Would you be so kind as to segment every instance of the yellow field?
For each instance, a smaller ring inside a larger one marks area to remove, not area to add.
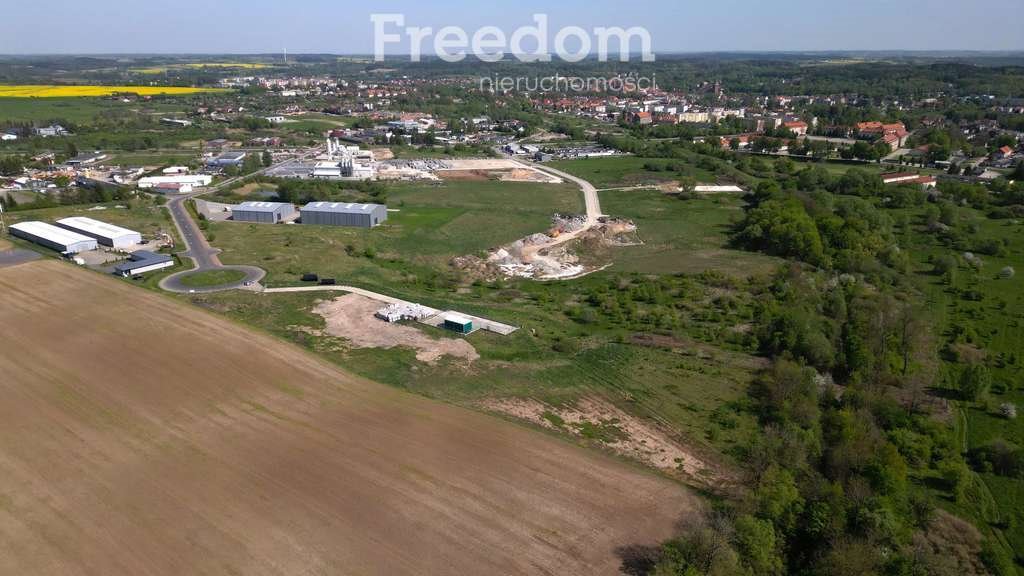
[[[225,89],[160,86],[111,86],[89,85],[0,85],[0,98],[8,97],[21,98],[92,97],[108,96],[117,93],[134,93],[142,96],[151,95],[184,95],[205,92],[220,92]]]
[[[167,66],[156,66],[152,67],[131,69],[132,72],[143,74],[161,74],[169,71],[169,70],[186,68],[197,69],[208,67],[213,68],[225,68],[258,69],[267,68],[271,65],[262,63],[241,63],[219,62],[211,62],[209,63],[192,63],[178,64]]]

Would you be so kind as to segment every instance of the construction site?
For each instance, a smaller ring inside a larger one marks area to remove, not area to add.
[[[545,281],[577,278],[607,267],[611,260],[605,252],[612,247],[633,246],[641,244],[635,223],[627,220],[602,217],[593,225],[588,225],[586,216],[580,215],[563,215],[557,214],[552,217],[552,226],[547,232],[535,233],[503,246],[492,249],[485,259],[475,256],[460,256],[452,261],[453,266],[473,276],[488,280],[517,277]]]

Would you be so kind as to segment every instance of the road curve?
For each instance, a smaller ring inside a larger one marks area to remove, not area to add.
[[[237,289],[259,281],[266,275],[264,270],[251,266],[226,266],[221,263],[217,255],[220,251],[210,246],[203,233],[188,212],[186,202],[196,195],[181,195],[170,199],[166,204],[186,249],[178,254],[181,258],[190,258],[193,262],[193,269],[173,274],[161,280],[159,287],[166,291],[178,293],[206,293]],[[186,286],[182,281],[186,276],[199,272],[219,269],[239,270],[246,275],[239,281],[217,286],[199,288]]]
[[[209,293],[236,289],[254,285],[266,275],[265,271],[255,266],[233,265],[223,265],[218,258],[219,250],[211,246],[188,210],[187,201],[193,198],[214,192],[233,183],[264,173],[280,164],[295,161],[291,159],[287,161],[263,168],[250,174],[231,178],[202,191],[170,197],[166,205],[186,249],[177,255],[193,260],[193,268],[166,277],[159,284],[160,288],[166,291],[178,293]],[[239,281],[222,285],[201,288],[189,287],[182,283],[183,278],[193,273],[218,269],[237,270],[245,273],[245,277]],[[315,147],[299,157],[300,160],[319,153],[320,147]]]

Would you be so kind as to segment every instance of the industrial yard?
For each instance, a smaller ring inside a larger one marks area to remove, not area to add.
[[[625,546],[652,545],[671,535],[678,521],[696,516],[703,505],[681,486],[605,456],[495,418],[413,396],[346,373],[297,348],[167,298],[61,262],[47,261],[0,268],[0,290],[9,304],[0,308],[0,335],[6,351],[0,358],[6,400],[0,406],[2,447],[0,573],[67,574],[69,568],[108,575],[206,573],[287,574],[356,570],[365,574],[480,573],[533,574],[538,566],[556,566],[569,573],[614,574],[623,560],[616,552]]]

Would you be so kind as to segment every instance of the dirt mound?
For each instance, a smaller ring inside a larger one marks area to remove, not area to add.
[[[434,339],[415,327],[386,322],[373,316],[383,305],[379,302],[358,294],[348,294],[328,301],[322,301],[312,311],[323,317],[326,323],[325,333],[345,339],[356,348],[382,348],[387,349],[402,346],[416,349],[416,359],[428,363],[434,363],[445,356],[472,362],[478,359],[479,355],[471,344],[463,339]]]
[[[465,256],[453,259],[451,265],[469,278],[490,281],[503,277],[519,277],[543,280],[568,279],[585,275],[610,265],[609,248],[639,244],[636,226],[630,221],[615,219],[604,219],[596,225],[586,230],[586,218],[581,216],[555,215],[552,220],[552,228],[548,234],[536,233],[491,251],[487,257]]]

